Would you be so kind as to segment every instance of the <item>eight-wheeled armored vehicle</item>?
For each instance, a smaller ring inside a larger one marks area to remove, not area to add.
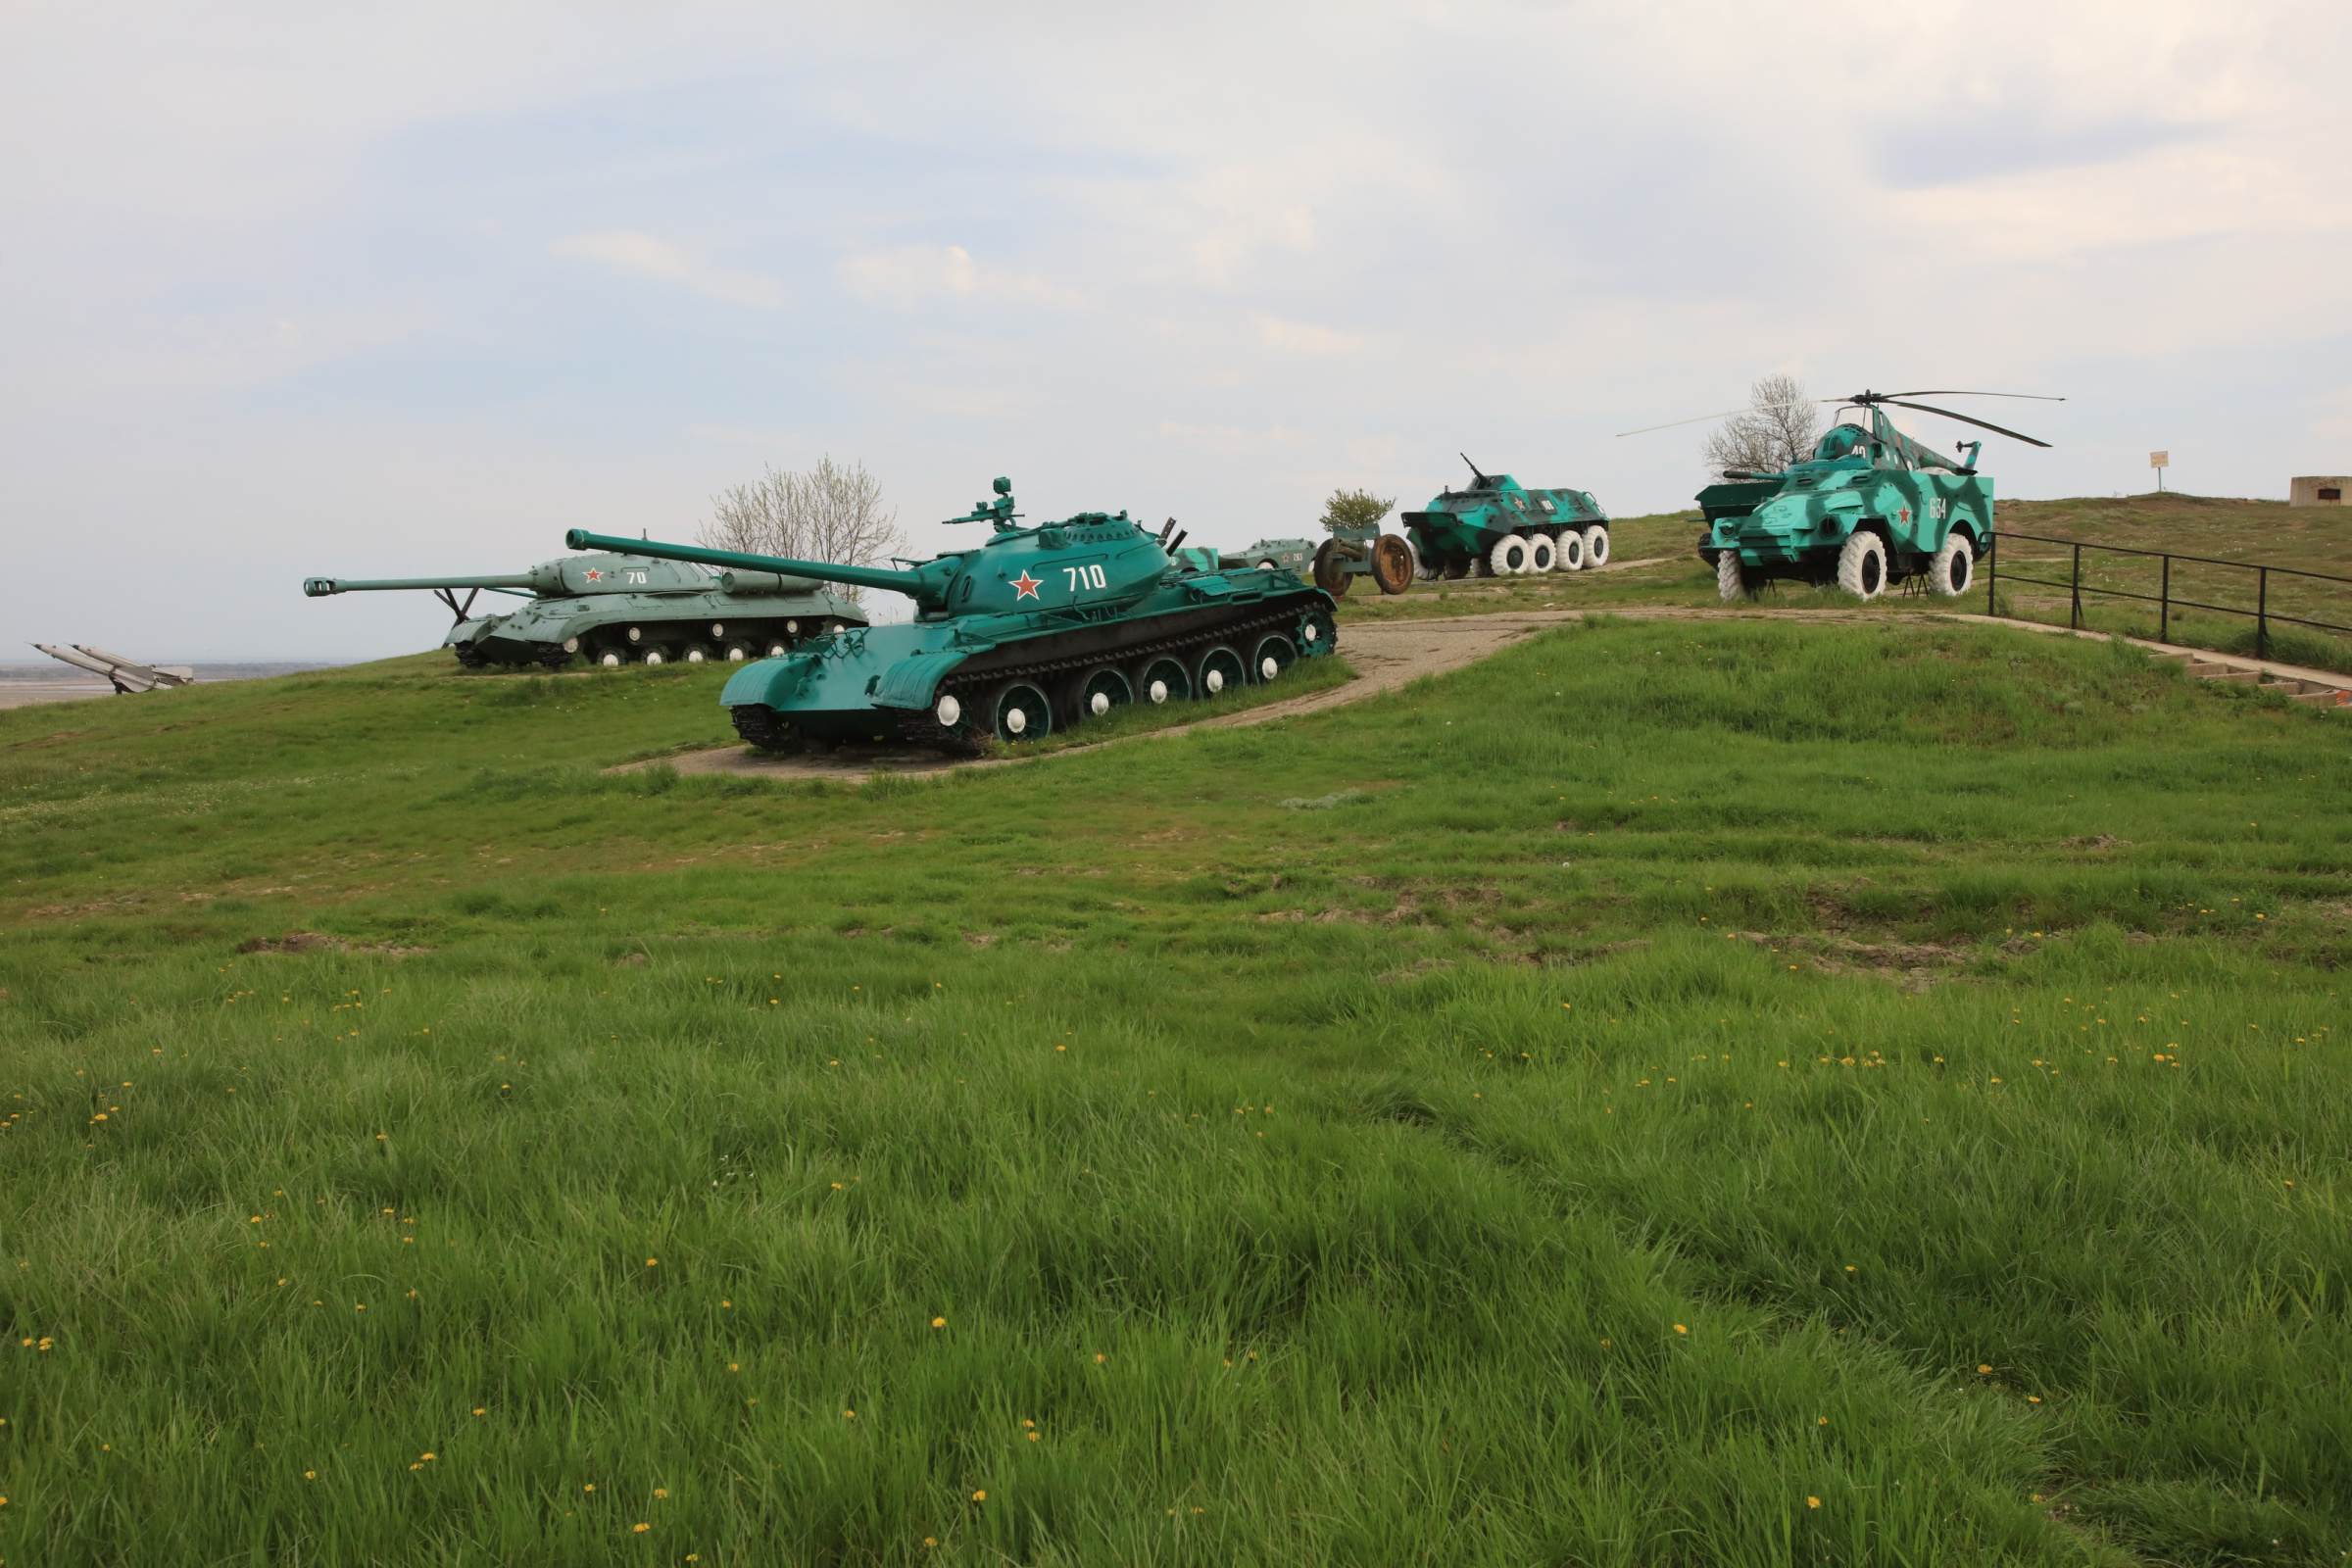
[[[1774,474],[1734,469],[1696,496],[1708,525],[1698,541],[1698,555],[1716,568],[1721,598],[1734,601],[1778,577],[1838,586],[1863,599],[1876,597],[1890,583],[1920,577],[1933,594],[1956,598],[1970,587],[1976,563],[1994,550],[1993,482],[1974,466],[1983,441],[1961,442],[1950,458],[1902,434],[1882,410],[1888,405],[1922,410],[2041,446],[2049,444],[1957,413],[1902,401],[1920,395],[2035,396],[2016,394],[1865,393],[1841,401],[1868,420],[1839,420],[1820,439],[1812,458]]]
[[[365,580],[317,577],[304,581],[305,595],[320,597],[355,591],[430,590],[457,617],[444,643],[465,666],[539,664],[556,669],[582,656],[594,663],[735,661],[782,655],[811,637],[868,621],[860,608],[810,578],[749,571],[723,575],[712,569],[633,553],[581,556],[539,564],[524,573],[466,577]],[[473,614],[475,600],[484,591],[527,599],[530,603],[502,613]],[[629,542],[609,541],[616,551]]]
[[[1337,643],[1331,597],[1282,569],[1189,570],[1162,547],[1174,524],[1155,534],[1124,514],[1088,513],[1032,528],[1018,523],[1009,479],[996,479],[995,498],[950,523],[986,522],[994,531],[984,543],[899,569],[829,564],[682,546],[606,539],[577,529],[565,537],[573,549],[615,548],[745,573],[783,574],[905,593],[915,602],[912,622],[841,630],[780,658],[751,663],[728,681],[721,695],[740,736],[766,751],[791,752],[813,743],[891,738],[953,751],[1032,740],[1130,702],[1164,703],[1276,679],[1298,660],[1327,656]]]
[[[1422,511],[1400,514],[1423,578],[1481,577],[1576,570],[1606,564],[1609,552],[1608,515],[1588,492],[1565,488],[1528,489],[1506,474],[1486,474],[1472,463],[1473,483],[1466,491],[1446,490]]]

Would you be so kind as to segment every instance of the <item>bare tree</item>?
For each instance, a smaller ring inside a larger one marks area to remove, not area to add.
[[[1811,401],[1802,383],[1792,376],[1775,373],[1759,377],[1751,386],[1751,409],[1728,419],[1705,438],[1701,460],[1711,472],[1733,469],[1774,473],[1812,457],[1823,425],[1819,404]]]
[[[779,470],[769,466],[759,482],[736,486],[713,497],[713,519],[698,531],[698,541],[706,547],[843,564],[873,565],[906,546],[893,510],[884,510],[879,481],[858,463],[838,466],[827,456],[807,471]],[[833,591],[856,601],[862,593],[856,587],[836,587]]]

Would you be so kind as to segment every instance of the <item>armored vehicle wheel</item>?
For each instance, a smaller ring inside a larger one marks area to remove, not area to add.
[[[1563,572],[1580,571],[1589,564],[1585,552],[1583,535],[1573,530],[1564,530],[1556,540],[1556,569]]]
[[[1353,577],[1346,569],[1346,563],[1340,552],[1340,541],[1333,539],[1325,541],[1316,553],[1312,566],[1312,577],[1316,586],[1336,599],[1347,596]]]
[[[1269,571],[1279,569],[1279,563],[1271,559],[1264,559],[1254,563],[1254,569]]]
[[[1474,568],[1472,561],[1468,556],[1448,556],[1439,567],[1444,580],[1461,580],[1471,575]],[[1478,564],[1480,574],[1484,575],[1482,559]]]
[[[750,650],[742,641],[728,643],[724,651],[724,659],[730,662],[745,662],[750,656]]]
[[[1488,575],[1498,577],[1516,575],[1528,569],[1529,551],[1527,539],[1517,534],[1509,534],[1496,541],[1487,556]]]
[[[790,651],[789,644],[780,640],[770,642],[767,648],[765,658],[782,658]]]
[[[1553,541],[1547,536],[1538,533],[1529,539],[1526,571],[1531,574],[1543,574],[1551,572],[1557,564],[1557,551]]]
[[[1371,555],[1371,576],[1383,594],[1394,595],[1405,592],[1415,575],[1416,563],[1410,545],[1400,536],[1383,533],[1374,542]]]
[[[596,656],[595,662],[602,667],[618,667],[626,662],[620,651],[608,649]]]
[[[1736,550],[1725,549],[1717,557],[1717,573],[1720,598],[1727,603],[1736,602],[1746,596],[1747,589],[1743,579],[1740,558]]]
[[[1260,684],[1272,682],[1298,661],[1298,649],[1288,636],[1272,634],[1258,639],[1252,654],[1250,670]]]
[[[1124,706],[1134,700],[1134,691],[1126,675],[1113,666],[1102,665],[1087,671],[1071,682],[1070,718],[1075,722],[1083,722],[1085,718],[1103,716],[1116,707]]]
[[[1248,668],[1237,652],[1229,646],[1217,645],[1206,650],[1199,656],[1195,668],[1194,688],[1201,697],[1212,698],[1228,690],[1238,690],[1248,683]]]
[[[666,651],[657,646],[645,649],[641,662],[649,666],[665,664],[668,661],[669,657]]]
[[[1609,534],[1605,526],[1595,524],[1586,529],[1582,536],[1584,548],[1584,564],[1586,567],[1596,568],[1605,565],[1609,560],[1610,550]]]
[[[1045,694],[1027,680],[1012,680],[1000,685],[991,697],[987,710],[990,715],[991,733],[997,738],[1009,744],[1042,739],[1053,730],[1053,719],[1050,703]]]
[[[1886,562],[1885,545],[1877,534],[1861,530],[1849,537],[1841,551],[1838,566],[1838,581],[1843,590],[1865,600],[1877,597],[1884,590],[1886,580]]]
[[[691,645],[684,651],[683,662],[691,663],[699,663],[707,662],[708,655],[705,649],[699,645]]]
[[[1942,546],[1934,557],[1929,575],[1931,593],[1944,597],[1958,597],[1966,593],[1973,578],[1974,554],[1965,535],[1956,530],[1948,534]]]

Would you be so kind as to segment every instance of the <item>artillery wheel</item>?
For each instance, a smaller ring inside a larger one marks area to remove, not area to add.
[[[1374,543],[1371,554],[1371,575],[1382,594],[1394,595],[1405,592],[1416,574],[1417,564],[1411,546],[1401,536],[1382,533]]]
[[[1516,534],[1506,534],[1495,542],[1486,557],[1487,571],[1483,575],[1499,577],[1517,575],[1528,569],[1528,539]]]
[[[1929,574],[1930,591],[1938,596],[1956,598],[1966,593],[1973,579],[1974,553],[1966,536],[1956,529],[1949,533],[1933,560]]]
[[[1719,595],[1725,603],[1737,602],[1747,595],[1748,591],[1744,581],[1740,559],[1737,550],[1725,549],[1718,554],[1716,562]]]
[[[1886,560],[1884,542],[1875,533],[1860,531],[1849,537],[1842,549],[1838,563],[1838,581],[1842,590],[1866,600],[1874,598],[1884,591],[1886,583]]]
[[[1051,704],[1044,692],[1028,680],[1014,679],[1004,683],[994,690],[985,709],[990,734],[1010,745],[1041,739],[1052,732],[1054,722]]]
[[[1189,700],[1193,694],[1191,675],[1182,661],[1172,657],[1163,656],[1145,662],[1139,669],[1133,686],[1139,700],[1158,705],[1171,701]]]
[[[1609,533],[1605,526],[1596,524],[1584,529],[1583,536],[1585,565],[1590,568],[1596,568],[1606,564],[1610,555]]]
[[[1531,574],[1545,574],[1551,572],[1559,563],[1558,551],[1552,539],[1548,536],[1539,533],[1529,538],[1526,571]]]
[[[1573,530],[1564,530],[1557,539],[1555,549],[1555,569],[1565,572],[1579,571],[1589,564],[1583,535]]]
[[[1250,673],[1254,682],[1260,684],[1272,683],[1298,659],[1298,649],[1289,637],[1276,633],[1259,638],[1252,652]]]
[[[1353,576],[1345,569],[1345,559],[1340,553],[1340,541],[1332,539],[1324,542],[1316,552],[1312,567],[1312,575],[1315,585],[1336,599],[1348,595]]]
[[[1220,644],[1208,648],[1199,656],[1195,668],[1194,688],[1201,697],[1212,698],[1230,690],[1239,690],[1248,683],[1248,667],[1234,648]]]

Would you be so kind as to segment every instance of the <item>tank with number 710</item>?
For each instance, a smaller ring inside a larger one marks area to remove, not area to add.
[[[728,680],[721,697],[742,738],[772,753],[858,740],[906,741],[952,751],[1029,742],[1127,704],[1205,698],[1279,679],[1298,660],[1328,656],[1337,644],[1332,598],[1287,569],[1201,569],[1170,553],[1174,521],[1155,531],[1123,513],[1089,513],[1029,528],[1019,524],[1008,479],[997,478],[994,498],[949,523],[989,523],[992,536],[974,546],[895,569],[835,564],[570,532],[570,549],[612,549],[720,568],[725,573],[772,573],[900,592],[915,602],[913,621],[835,631],[786,655],[749,664]]]

